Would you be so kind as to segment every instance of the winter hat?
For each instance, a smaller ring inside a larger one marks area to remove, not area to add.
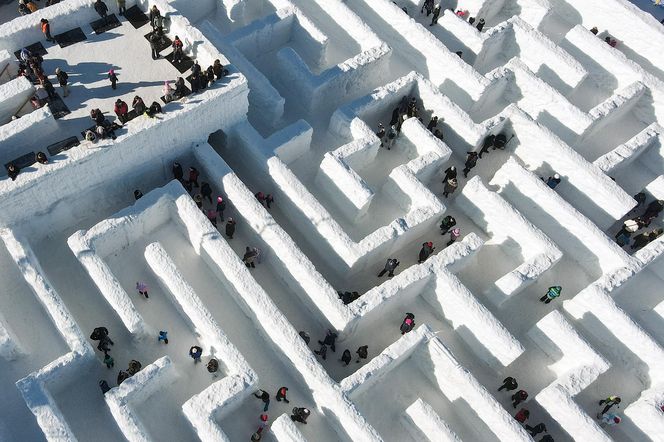
[[[228,220],[229,224],[231,222],[233,222],[233,218],[231,217],[229,217]]]
[[[455,228],[453,229],[452,229],[451,233],[456,236],[460,235],[460,230],[459,228]]]
[[[55,73],[58,74],[62,71],[60,69],[58,66],[55,70]]]
[[[560,179],[560,175],[557,173],[556,173],[553,175],[554,179]]]
[[[110,69],[108,73],[111,75],[114,74],[114,70],[112,69]]]
[[[619,416],[615,416],[613,420],[616,424],[619,424],[621,422],[621,418]]]
[[[223,198],[220,196],[217,197],[217,202],[220,203],[223,201]]]
[[[433,247],[433,243],[431,242],[427,242],[427,244],[429,247]]]
[[[268,421],[268,415],[266,414],[261,414],[260,417],[261,421],[266,422]]]

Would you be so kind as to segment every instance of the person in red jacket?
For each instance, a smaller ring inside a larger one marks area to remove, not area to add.
[[[515,418],[519,423],[524,424],[529,417],[529,410],[525,409],[526,408],[522,408],[516,413]]]
[[[41,25],[41,30],[44,35],[49,42],[54,43],[57,41],[51,36],[50,29],[50,25],[47,19],[42,18],[40,21]]]
[[[282,401],[282,400],[287,403],[289,403],[289,401],[286,396],[288,389],[287,387],[283,386],[277,391],[276,396],[276,400],[278,401]]]
[[[119,121],[123,124],[127,122],[128,107],[127,103],[120,99],[117,99],[115,103],[114,110],[114,111],[118,117]]]

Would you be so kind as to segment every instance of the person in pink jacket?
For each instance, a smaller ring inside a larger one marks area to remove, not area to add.
[[[144,295],[146,299],[149,298],[148,293],[148,285],[145,283],[140,281],[136,283],[136,288],[140,295]]]

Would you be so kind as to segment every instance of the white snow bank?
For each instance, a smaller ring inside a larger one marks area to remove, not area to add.
[[[601,170],[608,174],[618,171],[628,166],[636,160],[643,157],[641,164],[655,174],[660,174],[664,167],[664,157],[661,152],[662,142],[664,135],[664,128],[657,123],[653,123],[626,142],[618,146],[609,152],[596,159],[593,163],[598,166]]]
[[[525,216],[547,234],[569,257],[577,262],[591,274],[596,274],[598,264],[604,273],[629,264],[632,260],[616,243],[609,238],[593,223],[575,209],[554,190],[550,189],[542,180],[522,167],[515,159],[511,158],[496,172],[490,184],[500,186],[500,193]]]
[[[261,237],[274,253],[269,254],[273,257],[271,264],[284,273],[288,272],[301,287],[294,289],[296,293],[306,294],[306,298],[299,299],[310,311],[322,314],[335,329],[342,329],[351,318],[347,308],[340,302],[336,291],[320,273],[290,237],[257,200],[253,194],[208,143],[197,145],[194,149],[194,153],[199,163],[211,181],[220,187],[233,204],[239,215],[241,224],[249,226],[255,233]],[[288,277],[284,281],[291,281]]]
[[[6,326],[7,322],[0,311],[0,358],[11,361],[15,359],[24,352],[21,347],[19,341],[11,330]]]
[[[385,23],[393,29],[383,34],[387,44],[404,58],[413,69],[423,73],[444,93],[454,101],[464,107],[468,107],[473,100],[477,100],[488,84],[488,80],[452,52],[426,28],[416,22],[402,11],[399,7],[388,0],[363,0],[354,7],[368,12],[361,15],[368,19],[367,23],[373,28],[380,29],[385,27]],[[380,20],[373,20],[373,15],[378,16]],[[390,33],[399,37],[389,37]]]
[[[664,439],[664,415],[660,407],[664,405],[664,388],[660,385],[655,388],[648,389],[642,393],[638,400],[632,403],[624,410],[624,414],[631,419],[632,423],[655,441],[660,442]]]
[[[407,408],[402,419],[408,430],[415,440],[428,440],[432,442],[438,441],[443,442],[462,442],[449,426],[436,412],[428,403],[419,398]]]
[[[38,12],[19,17],[0,25],[0,49],[5,49],[12,53],[24,47],[44,39],[41,29],[40,19],[44,18],[48,20],[51,27],[51,35],[54,36],[78,27],[88,27],[90,22],[97,20],[99,16],[93,7],[95,0],[66,0],[42,9]]]
[[[35,92],[35,88],[31,82],[27,77],[22,76],[0,85],[0,125],[3,125],[9,121],[11,121],[11,117],[17,113],[22,108]]]
[[[504,326],[461,282],[457,277],[445,270],[441,270],[437,274],[435,290],[424,294],[424,299],[436,309],[441,310],[454,329],[476,355],[495,370],[499,370],[509,365],[526,350],[521,344]]]
[[[0,51],[0,85],[12,79],[17,75],[18,71],[18,62],[15,55],[4,49]]]
[[[54,118],[49,106],[45,106],[17,119],[0,126],[0,163],[4,164],[15,159],[25,153],[27,144],[33,146],[35,151],[46,151],[46,146],[52,143],[58,130],[58,123]],[[2,174],[6,174],[5,169]]]
[[[75,224],[79,216],[68,208],[65,212],[57,207],[80,207],[85,198],[80,191],[80,177],[86,177],[86,186],[93,189],[114,182],[114,190],[107,193],[117,193],[131,194],[134,189],[135,177],[139,175],[153,175],[155,169],[162,171],[164,178],[171,176],[170,168],[173,160],[187,152],[194,141],[206,141],[209,134],[220,129],[224,130],[245,118],[248,106],[247,98],[248,90],[246,80],[241,74],[233,74],[226,83],[213,86],[198,94],[196,100],[189,100],[179,109],[167,111],[157,119],[144,118],[132,121],[127,127],[127,133],[120,135],[111,143],[97,143],[93,149],[81,145],[67,151],[65,159],[40,166],[33,171],[21,173],[15,181],[0,180],[0,201],[6,209],[0,213],[0,221],[4,224],[18,223],[28,218],[33,219],[36,214],[48,214],[49,228],[55,230]],[[22,118],[9,124],[21,122]],[[86,206],[85,210],[92,210]]]
[[[561,176],[562,181],[555,191],[587,216],[602,229],[606,229],[634,207],[637,202],[596,166],[586,160],[582,156],[547,129],[534,121],[516,106],[510,105],[503,113],[509,118],[519,142],[514,152],[531,170],[537,169],[546,178],[555,172]]]
[[[248,371],[225,377],[189,399],[183,404],[182,411],[188,418],[200,439],[204,441],[230,441],[217,422],[222,418],[240,406],[244,399],[254,392],[258,379],[253,371]]]
[[[169,356],[164,356],[141,370],[124,381],[119,386],[112,388],[105,395],[106,402],[119,428],[129,442],[148,442],[153,440],[148,431],[141,421],[137,408],[151,406],[143,403],[152,395],[171,384],[176,376],[176,372]]]
[[[518,293],[534,282],[544,273],[555,265],[562,256],[562,252],[550,239],[500,196],[494,192],[489,191],[482,182],[481,178],[476,176],[467,182],[461,193],[457,198],[461,211],[492,237],[492,241],[500,243],[509,238],[519,247],[514,251],[522,256],[523,263],[513,270],[498,279],[485,293],[493,304],[499,306],[512,296]]]
[[[157,276],[166,293],[170,294],[174,303],[195,330],[196,335],[200,336],[200,342],[208,349],[205,353],[217,358],[225,369],[225,374],[240,373],[245,373],[248,378],[257,380],[257,376],[253,371],[246,360],[225,334],[207,308],[178,270],[175,264],[159,242],[150,244],[146,247],[145,254],[146,262]],[[196,206],[191,198],[184,198],[178,202],[182,205],[187,205],[188,201],[193,208],[186,211],[179,212],[181,221],[186,225],[194,221],[187,215],[195,213]],[[186,195],[183,188],[183,196]]]
[[[279,442],[308,442],[287,414],[283,414],[271,424],[270,431],[275,439]]]
[[[249,104],[249,109],[253,114],[258,113],[263,121],[270,126],[274,126],[283,117],[285,100],[274,87],[268,79],[238,50],[223,37],[217,27],[207,20],[198,24],[199,29],[209,40],[215,47],[219,48],[233,65],[246,77],[249,85],[249,92],[248,96]]]
[[[464,400],[475,413],[463,413],[459,416],[471,427],[475,427],[477,419],[481,419],[495,436],[500,440],[509,441],[528,441],[532,440],[527,433],[466,368],[461,365],[443,343],[429,331],[429,339],[425,347],[421,349],[416,360],[420,368],[433,384],[438,386],[441,392],[453,403],[458,400]]]
[[[431,337],[431,330],[427,325],[423,325],[412,331],[402,336],[370,361],[354,373],[341,381],[340,386],[341,390],[345,393],[353,400],[357,401],[358,397],[364,395],[374,385],[395,369],[412,355],[414,351]]]

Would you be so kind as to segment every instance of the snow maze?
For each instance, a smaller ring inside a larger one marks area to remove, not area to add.
[[[652,16],[624,0],[443,0],[437,21],[422,11],[424,0],[127,0],[127,14],[120,15],[115,1],[105,2],[119,23],[99,32],[93,0],[67,0],[0,24],[0,161],[21,165],[18,177],[0,176],[0,441],[248,441],[263,425],[264,403],[253,394],[264,389],[271,397],[261,441],[664,441],[664,235],[633,249],[634,238],[664,226],[660,215],[632,234],[632,241],[622,247],[615,238],[625,221],[642,215],[652,202],[664,198],[664,60],[661,55],[664,27]],[[197,60],[204,72],[217,59],[229,72],[200,91],[169,102],[161,101],[163,82],[189,77],[189,68],[173,63],[169,43],[150,58],[148,11],[154,5],[162,12],[166,40],[182,39],[186,59]],[[43,66],[59,97],[43,107],[30,105],[37,86],[19,71],[18,50],[43,44]],[[122,125],[113,113],[116,98],[131,104],[135,95],[163,104],[163,114],[138,116]],[[114,139],[84,140],[95,107],[117,126]],[[487,136],[506,134],[506,147],[485,151],[465,177],[462,172],[469,152],[481,152]],[[108,328],[114,365],[109,369],[90,334],[97,327]],[[623,400],[608,411],[622,418],[618,425],[604,425],[597,402],[615,394]],[[509,375],[529,397],[514,408],[510,392],[497,390]],[[438,227],[451,214],[461,235],[455,242]],[[449,166],[458,168],[458,189],[450,194],[443,180]],[[324,359],[317,353],[328,329],[339,335]],[[65,98],[54,74],[56,66],[69,74],[70,94]],[[143,368],[119,384],[115,377],[134,359]],[[377,276],[389,257],[400,260],[393,277]],[[539,301],[551,286],[562,286],[561,296],[547,304]],[[415,329],[403,335],[399,329],[407,312],[415,315]],[[311,410],[305,425],[291,418],[293,406]],[[38,25],[46,17],[57,43],[46,42]],[[247,246],[261,250],[254,267],[244,264]],[[433,254],[421,263],[417,255],[425,242],[433,242]],[[377,136],[380,122],[388,132],[396,115],[397,137]],[[193,189],[187,183],[190,166],[201,172]],[[112,89],[106,73],[113,68],[119,76],[118,89]],[[189,357],[191,346],[202,347],[201,364]],[[174,180],[173,162],[183,165],[184,180]],[[524,424],[513,417],[522,407],[531,412]],[[148,285],[149,298],[137,293],[137,281]],[[415,118],[401,105],[415,98]],[[275,198],[271,205],[257,199],[258,191]],[[45,165],[33,159],[39,150],[48,154]],[[556,173],[562,181],[553,188],[545,181]],[[212,357],[219,362],[216,373],[205,369]],[[274,397],[286,385],[288,404]],[[352,355],[349,365],[338,360],[347,348]],[[369,357],[359,358],[355,350],[366,344]],[[202,183],[209,183],[211,196],[200,195]],[[228,219],[235,219],[235,232],[228,235]],[[168,331],[168,344],[158,339],[160,331]],[[106,380],[110,389],[103,394],[98,381]],[[226,207],[216,213],[218,195]],[[541,422],[547,431],[531,435]]]

